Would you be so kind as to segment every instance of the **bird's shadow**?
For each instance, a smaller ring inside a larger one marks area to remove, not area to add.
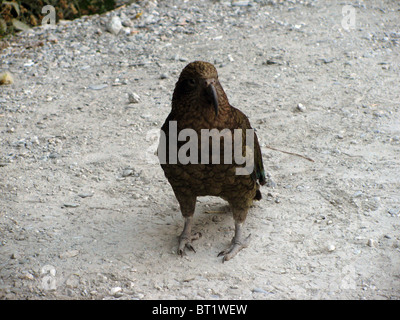
[[[231,209],[228,203],[220,198],[209,196],[198,198],[196,205],[192,230],[193,233],[199,232],[203,235],[192,244],[197,251],[208,251],[212,247],[217,251],[229,244],[234,232],[234,222]],[[183,230],[184,224],[184,219],[179,209],[172,212],[170,208],[166,208],[160,212],[163,222],[159,221],[153,228],[158,230],[153,232],[158,239],[156,240],[160,246],[160,250],[165,250],[169,252],[177,250],[179,237]]]
[[[223,200],[210,197],[210,201],[198,203],[196,209],[193,229],[203,234],[202,240],[206,243],[213,242],[224,242],[223,238],[227,237],[227,241],[230,241],[234,230],[234,222],[231,209],[228,203]]]

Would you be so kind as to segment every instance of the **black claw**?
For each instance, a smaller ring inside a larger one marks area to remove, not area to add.
[[[203,235],[199,232],[196,232],[188,237],[184,235],[181,235],[179,238],[179,247],[177,251],[178,255],[179,255],[182,257],[186,255],[185,248],[196,253],[196,251],[190,242],[198,239]]]
[[[186,246],[187,248],[195,253],[196,253],[196,251],[193,246],[189,243],[187,243]]]

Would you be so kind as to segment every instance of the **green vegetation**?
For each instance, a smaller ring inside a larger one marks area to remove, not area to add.
[[[116,7],[116,0],[7,0],[9,1],[0,0],[0,37],[8,34],[12,34],[17,31],[26,29],[35,26],[40,25],[42,20],[49,12],[42,13],[43,6],[50,5],[55,8],[56,17],[56,21],[63,19],[71,20],[80,17],[84,15],[99,14],[112,10]]]

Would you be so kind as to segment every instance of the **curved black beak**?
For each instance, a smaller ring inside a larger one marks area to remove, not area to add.
[[[216,116],[218,116],[218,109],[219,105],[218,100],[218,95],[215,87],[213,82],[206,81],[207,86],[206,88],[209,95],[209,97],[211,100],[212,105],[213,105]]]

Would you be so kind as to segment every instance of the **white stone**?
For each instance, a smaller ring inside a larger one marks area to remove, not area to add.
[[[109,22],[108,22],[106,27],[109,32],[115,35],[117,35],[120,31],[122,29],[122,25],[121,20],[119,17],[115,16],[114,17],[113,16]]]

